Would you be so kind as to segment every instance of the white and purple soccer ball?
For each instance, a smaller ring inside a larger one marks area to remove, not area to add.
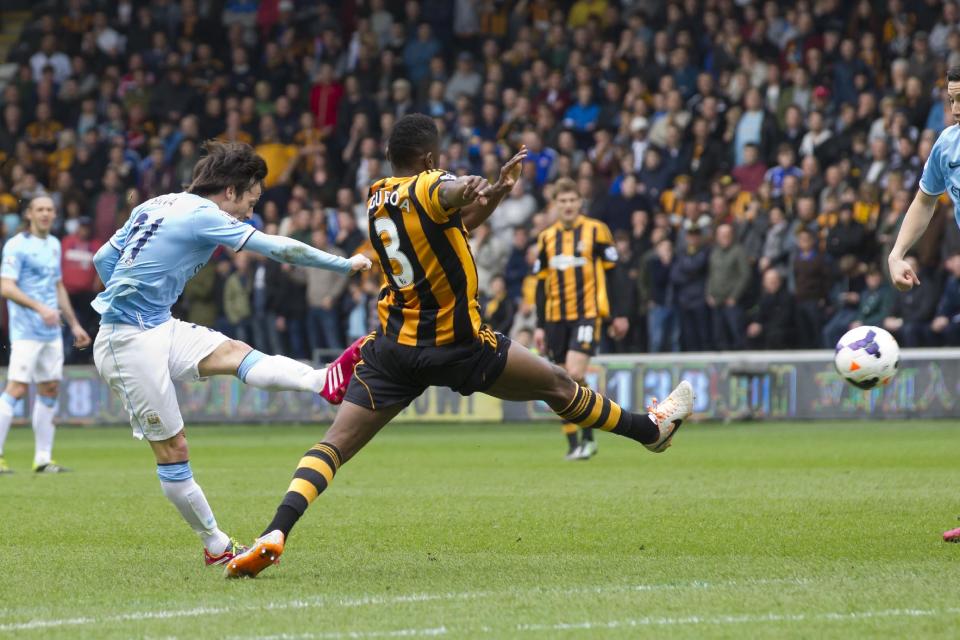
[[[837,372],[849,383],[863,390],[869,390],[878,385],[887,385],[898,369],[900,354],[899,345],[893,336],[884,329],[873,326],[861,326],[846,332],[836,345],[834,361]]]

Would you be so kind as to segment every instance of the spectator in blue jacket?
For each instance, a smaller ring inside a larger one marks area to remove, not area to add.
[[[681,343],[684,351],[702,351],[712,348],[710,330],[710,315],[706,300],[706,287],[709,263],[709,251],[704,247],[701,229],[696,224],[690,224],[686,230],[684,251],[675,259],[671,269],[670,281],[674,288],[676,307],[680,318],[681,334]]]

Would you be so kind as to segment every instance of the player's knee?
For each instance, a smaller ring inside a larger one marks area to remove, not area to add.
[[[189,452],[186,438],[182,431],[170,439],[159,441],[151,441],[151,446],[153,449],[157,462],[161,464],[180,462],[185,461],[189,459]]]
[[[40,396],[55,397],[59,395],[59,383],[55,381],[39,383],[37,390]]]
[[[570,400],[572,391],[576,388],[577,384],[571,375],[562,367],[554,365],[552,367],[552,383],[546,394],[544,399],[552,408],[556,409],[565,407]]]
[[[27,394],[28,386],[24,383],[9,381],[6,386],[4,392],[16,399],[21,399]]]

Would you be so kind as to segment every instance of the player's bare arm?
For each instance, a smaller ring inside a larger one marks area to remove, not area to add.
[[[91,345],[91,339],[77,319],[76,315],[69,298],[69,296],[61,279],[57,283],[57,294],[58,306],[63,317],[69,327],[74,337],[74,346],[81,350]]]
[[[910,265],[905,260],[906,253],[924,233],[935,211],[938,198],[919,189],[905,216],[895,244],[888,258],[888,265],[891,279],[895,287],[902,292],[920,284],[919,278]]]
[[[501,168],[497,182],[491,188],[485,203],[477,201],[467,206],[462,213],[462,220],[468,230],[473,230],[482,225],[510,192],[516,184],[521,174],[523,161],[527,158],[527,150],[526,146],[521,146],[520,150]]]
[[[16,280],[12,278],[0,278],[0,296],[10,300],[19,305],[37,312],[47,326],[57,326],[60,322],[60,312],[32,298],[24,293],[19,287]]]
[[[441,205],[446,209],[459,209],[476,202],[485,204],[491,191],[492,187],[486,179],[480,176],[462,176],[452,180],[448,180],[440,184],[438,197]]]

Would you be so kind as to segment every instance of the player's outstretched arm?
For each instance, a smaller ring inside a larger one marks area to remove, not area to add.
[[[32,310],[40,315],[44,323],[48,326],[56,326],[60,324],[60,313],[58,310],[48,306],[39,301],[32,298],[22,291],[14,278],[2,277],[0,280],[0,296],[4,297],[21,306]]]
[[[360,254],[347,258],[340,257],[320,250],[288,237],[267,234],[257,231],[252,234],[243,248],[268,257],[279,262],[300,266],[317,268],[334,271],[346,275],[369,270],[373,264],[368,258]]]
[[[478,199],[466,207],[462,213],[462,220],[468,230],[476,229],[485,222],[514,187],[522,172],[522,162],[526,159],[528,151],[524,145],[501,169],[497,182],[491,186],[482,201]]]
[[[924,233],[935,211],[938,196],[928,194],[919,189],[915,198],[906,213],[894,246],[888,258],[888,265],[892,282],[897,289],[905,291],[920,283],[917,275],[905,260],[906,253]]]
[[[438,197],[441,205],[446,209],[459,209],[476,202],[487,203],[487,197],[492,188],[486,179],[480,176],[462,176],[455,179],[447,179],[440,183]]]

